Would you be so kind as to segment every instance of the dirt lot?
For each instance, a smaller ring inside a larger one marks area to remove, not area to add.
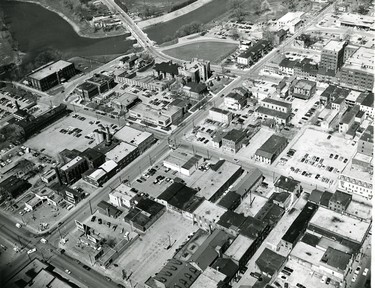
[[[333,186],[338,177],[340,172],[344,169],[349,162],[350,158],[355,154],[355,147],[351,145],[351,140],[347,140],[340,136],[333,135],[329,140],[327,133],[311,129],[307,129],[292,147],[296,151],[293,157],[289,158],[285,156],[286,150],[281,158],[289,159],[285,164],[279,163],[278,165],[288,171],[290,176],[291,176],[298,180],[305,180],[309,177],[308,181],[314,184],[323,185],[328,187]],[[311,176],[301,175],[305,171],[312,174]],[[330,167],[333,167],[332,171],[326,170]],[[316,162],[316,157],[320,158]],[[320,177],[316,179],[318,173]],[[303,158],[305,162],[301,162]],[[299,170],[296,172],[297,167]],[[324,178],[328,180],[324,181]],[[331,158],[329,157],[333,154]]]
[[[132,272],[131,280],[133,284],[137,283],[142,284],[147,280],[150,275],[153,275],[159,271],[166,262],[167,260],[172,258],[175,252],[176,248],[178,248],[190,233],[194,232],[197,228],[193,226],[191,222],[179,215],[166,212],[150,229],[127,250],[123,253],[122,257],[117,260],[118,268],[116,268],[121,278],[121,269],[124,269],[128,274]],[[167,250],[166,249],[169,243],[173,244],[171,249]]]
[[[88,123],[97,121],[96,118],[84,115],[85,120],[80,120],[77,118],[73,118],[74,112],[68,116],[61,119],[54,124],[48,127],[25,143],[25,146],[39,150],[43,148],[45,149],[44,153],[48,155],[55,156],[61,151],[65,149],[75,149],[82,151],[89,147],[93,147],[96,142],[89,143],[91,140],[84,137],[99,127],[95,124]],[[82,131],[78,133],[82,135],[78,138],[73,134],[69,135],[68,133],[64,134],[59,130],[63,129],[69,129],[80,128]],[[109,124],[102,119],[99,121],[105,126]]]

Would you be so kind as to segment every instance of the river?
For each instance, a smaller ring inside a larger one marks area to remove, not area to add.
[[[128,40],[123,36],[95,39],[80,37],[74,30],[71,25],[57,14],[46,9],[36,4],[20,2],[15,2],[0,0],[0,8],[4,13],[7,23],[9,23],[10,29],[15,40],[18,41],[19,49],[30,56],[35,55],[49,47],[57,49],[63,53],[66,57],[79,56],[107,55],[124,53],[131,48],[134,41]]]
[[[109,55],[124,53],[130,49],[134,41],[126,40],[126,36],[120,36],[97,39],[92,39],[79,36],[69,24],[57,14],[48,10],[38,5],[30,3],[0,0],[0,10],[3,11],[6,18],[6,22],[10,24],[10,28],[13,36],[18,43],[19,49],[30,57],[35,55],[47,48],[59,49],[66,57],[81,56]],[[161,44],[166,35],[174,35],[179,28],[194,21],[201,23],[207,23],[218,17],[226,12],[228,8],[228,0],[215,0],[189,13],[167,22],[161,23],[151,27],[145,31],[151,39]]]

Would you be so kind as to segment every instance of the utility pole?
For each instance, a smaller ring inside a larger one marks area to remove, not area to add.
[[[89,202],[90,212],[92,216],[93,214],[93,212],[91,204],[91,200],[89,198]]]
[[[58,226],[58,231],[60,236],[60,240],[63,238],[59,227]]]

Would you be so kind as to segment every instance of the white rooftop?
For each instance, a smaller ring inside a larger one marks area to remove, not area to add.
[[[152,136],[152,134],[148,132],[139,130],[128,126],[125,126],[116,132],[114,136],[118,139],[134,146],[137,147],[147,139]]]
[[[336,212],[329,209],[323,207],[319,207],[309,223],[315,226],[321,228],[326,231],[327,229],[331,232],[351,240],[361,243],[366,234],[369,227],[369,223],[364,222],[358,219],[355,219],[349,216],[342,214]]]
[[[106,157],[111,160],[112,160],[117,163],[124,159],[124,158],[132,152],[137,149],[136,147],[124,142],[121,142],[121,143],[108,152],[106,153]]]
[[[307,263],[311,263],[314,266],[319,266],[320,261],[323,256],[326,250],[322,250],[300,241],[296,245],[293,249],[291,253],[291,256],[293,256],[303,260],[307,262]]]
[[[202,217],[211,222],[216,223],[220,218],[227,210],[226,209],[215,204],[207,200],[204,200],[201,204],[194,212],[195,215]]]
[[[374,74],[374,61],[375,53],[373,49],[371,48],[361,47],[348,59],[347,59],[343,67],[343,68],[350,69],[358,70],[369,73],[370,74]]]
[[[228,161],[225,161],[217,171],[210,169],[206,172],[193,184],[194,188],[201,188],[196,195],[199,197],[203,197],[208,200],[220,189],[237,170],[241,167]]]
[[[218,283],[226,278],[226,275],[210,267],[209,267],[205,269],[205,270],[194,282],[190,287],[191,288],[217,288]]]
[[[361,15],[359,14],[345,13],[340,17],[339,21],[344,24],[348,25],[359,26],[364,26],[368,27],[373,30],[375,30],[375,21],[373,16]]]
[[[345,42],[346,41],[340,41],[333,40],[329,41],[324,47],[324,50],[327,50],[336,52],[340,50],[340,48],[341,50],[343,46]]]
[[[107,174],[106,173],[102,168],[101,170],[100,168],[96,170],[89,175],[87,176],[90,178],[94,180],[95,181],[96,181]]]
[[[72,64],[72,63],[63,60],[59,60],[59,61],[52,63],[49,65],[43,68],[39,69],[33,73],[29,75],[29,77],[38,80],[40,80],[65,68]]]
[[[225,255],[230,258],[236,261],[239,261],[244,254],[254,241],[255,240],[249,239],[249,238],[242,235],[238,235],[238,236],[231,244],[224,254]]]
[[[82,157],[78,156],[76,157],[64,165],[60,168],[62,171],[66,171],[67,170],[71,167],[75,165],[77,163],[82,160]]]
[[[361,93],[360,91],[351,90],[346,98],[346,100],[353,102],[357,102],[356,101]]]
[[[289,22],[294,21],[299,18],[303,15],[304,15],[304,12],[287,12],[287,13],[280,18],[279,18],[278,22],[281,23],[285,23]]]
[[[107,172],[107,173],[111,171],[117,167],[117,163],[116,162],[112,160],[109,160],[107,161],[99,167],[102,169],[106,172]]]

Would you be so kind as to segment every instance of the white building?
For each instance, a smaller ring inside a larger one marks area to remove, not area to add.
[[[137,195],[135,192],[131,191],[130,187],[124,184],[121,184],[109,194],[109,203],[117,207],[125,207],[130,208],[132,205],[131,200]]]
[[[346,169],[343,171],[339,177],[338,186],[339,189],[351,194],[358,195],[370,199],[373,197],[373,182],[372,175],[366,172],[357,170],[355,169],[351,169],[351,165],[347,165]]]
[[[190,153],[181,151],[179,150],[174,150],[176,151],[172,151],[168,157],[164,159],[163,164],[164,166],[180,173],[184,175],[189,176],[193,174],[198,167],[199,166],[203,163],[203,159],[202,157],[198,155],[194,155]]]
[[[277,25],[278,30],[282,29],[287,30],[292,30],[291,33],[295,33],[296,24],[300,22],[302,17],[305,13],[303,12],[289,12],[277,20],[276,26]]]
[[[114,137],[133,146],[138,148],[140,154],[144,152],[146,150],[152,145],[154,141],[154,137],[153,134],[145,131],[141,131],[137,129],[127,126],[125,126],[115,133]]]
[[[226,124],[230,124],[230,123],[232,120],[232,113],[226,110],[225,110],[218,108],[214,107],[209,110],[209,119],[213,120],[214,121]]]

